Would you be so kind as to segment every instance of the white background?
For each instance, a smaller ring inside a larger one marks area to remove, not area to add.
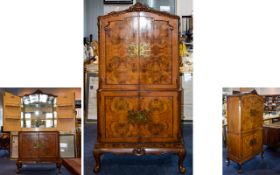
[[[280,16],[280,1],[276,0],[194,0],[194,90],[194,147],[194,171],[194,175],[222,175],[222,127],[221,123],[222,105],[222,87],[280,87],[279,69],[280,61],[280,26],[279,22]],[[83,53],[82,49],[83,35],[83,0],[0,0],[0,87],[80,87],[83,83]]]

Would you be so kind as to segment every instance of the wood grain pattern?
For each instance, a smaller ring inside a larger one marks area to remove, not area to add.
[[[43,162],[56,163],[59,173],[60,171],[61,163],[59,145],[59,132],[57,131],[45,131],[41,132],[41,131],[37,132],[33,131],[20,131],[18,136],[19,140],[18,142],[19,152],[19,156],[16,162],[17,168],[17,173],[19,173],[23,163],[32,163]]]
[[[241,172],[241,165],[246,161],[253,158],[256,154],[263,153],[263,149],[262,147],[263,143],[263,139],[262,135],[263,131],[262,127],[263,123],[263,98],[255,93],[249,93],[243,94],[238,95],[228,96],[227,103],[227,110],[228,132],[227,136],[228,142],[228,161],[232,160],[238,163],[239,167]]]
[[[135,5],[126,10],[118,12],[114,12],[98,18],[99,26],[99,88],[97,92],[98,111],[98,126],[97,143],[95,146],[93,154],[96,162],[94,171],[99,172],[101,165],[100,155],[108,152],[120,154],[133,154],[139,156],[147,154],[175,153],[179,156],[178,165],[178,169],[182,174],[187,170],[182,166],[186,153],[181,138],[181,89],[179,75],[179,54],[178,49],[179,43],[178,39],[179,17],[164,12],[160,12],[149,8],[137,2]]]
[[[6,131],[20,131],[21,129],[21,99],[20,97],[7,92],[5,92],[3,98],[3,130]]]

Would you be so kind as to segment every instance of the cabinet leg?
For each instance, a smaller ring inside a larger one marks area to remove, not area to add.
[[[263,161],[264,157],[264,151],[262,151],[261,154],[261,158]]]
[[[20,168],[22,168],[22,163],[20,162],[16,162],[17,169],[16,172],[17,174],[20,173]]]
[[[179,158],[178,163],[178,168],[180,172],[180,173],[184,174],[186,172],[186,168],[184,167],[183,162],[186,156],[186,152],[185,149],[183,149],[179,151],[178,154]]]
[[[242,173],[242,165],[240,164],[238,164],[238,173]]]
[[[101,157],[102,153],[98,150],[96,148],[93,152],[93,154],[95,161],[95,165],[94,170],[93,168],[94,173],[98,173],[100,171],[101,165]]]
[[[61,162],[57,162],[59,163],[56,163],[56,167],[57,167],[59,175],[61,172]]]
[[[227,156],[227,164],[225,165],[229,166],[230,164],[230,160]]]

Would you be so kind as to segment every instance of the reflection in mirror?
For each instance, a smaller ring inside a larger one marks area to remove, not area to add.
[[[22,128],[52,128],[56,127],[57,123],[56,104],[56,96],[51,94],[46,94],[39,90],[38,90],[31,94],[27,94],[22,97],[22,107],[21,120],[22,118],[21,124]]]

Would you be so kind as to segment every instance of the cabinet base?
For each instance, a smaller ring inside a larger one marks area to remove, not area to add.
[[[138,156],[142,156],[148,154],[152,154],[157,155],[166,153],[170,153],[178,155],[179,159],[178,160],[178,166],[179,172],[183,174],[186,172],[186,168],[183,166],[183,162],[186,156],[186,151],[183,144],[181,143],[128,143],[97,143],[93,151],[93,155],[95,160],[95,166],[93,170],[96,174],[100,171],[101,165],[101,158],[102,154],[106,153],[123,154],[132,154]]]
[[[16,163],[17,168],[16,173],[19,174],[20,172],[20,168],[22,168],[22,164],[25,163],[34,163],[33,161],[23,161],[17,160]],[[49,162],[41,162],[44,163],[56,163],[56,168],[58,169],[58,173],[61,173],[61,170],[62,160],[58,160],[60,161],[57,161],[53,162],[55,161]],[[35,164],[36,163],[38,162],[35,162]],[[39,161],[38,163],[40,163]]]

